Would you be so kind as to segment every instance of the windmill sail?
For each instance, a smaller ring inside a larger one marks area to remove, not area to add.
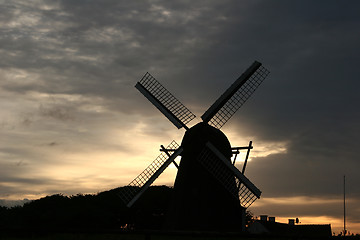
[[[167,149],[176,149],[171,155],[167,152],[162,152],[147,168],[132,181],[125,187],[125,190],[119,193],[120,198],[127,204],[127,207],[131,207],[143,193],[156,179],[174,160],[184,150],[173,140],[167,147]]]
[[[255,61],[217,100],[201,117],[203,121],[214,127],[220,129],[234,114],[246,101],[263,81],[270,72],[265,68],[259,62]]]
[[[247,178],[234,166],[224,156],[214,145],[209,142],[207,142],[204,148],[197,159],[216,179],[220,181],[223,185],[234,197],[239,198],[241,206],[245,208],[249,207],[256,199],[260,198],[261,192],[251,181]]]
[[[183,128],[188,129],[186,124],[195,118],[195,115],[178,100],[149,73],[147,72],[140,81],[134,86],[153,104],[178,128],[185,127]]]

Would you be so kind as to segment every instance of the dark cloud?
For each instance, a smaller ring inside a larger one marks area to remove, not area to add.
[[[39,110],[41,116],[48,117],[64,121],[73,119],[73,117],[71,114],[69,109],[65,107],[59,106],[57,106],[49,108],[45,107],[42,105],[40,105]]]
[[[55,146],[59,144],[60,143],[54,142],[50,142],[49,144],[48,142],[48,146]]]

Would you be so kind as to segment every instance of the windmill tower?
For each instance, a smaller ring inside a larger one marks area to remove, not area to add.
[[[239,149],[247,149],[246,161],[251,147],[251,141],[248,147],[232,147],[224,133],[219,130],[247,100],[270,72],[260,63],[255,61],[215,102],[201,117],[201,122],[190,128],[185,125],[195,118],[194,114],[181,103],[153,77],[148,72],[135,87],[152,103],[179,129],[184,127],[186,131],[180,146],[173,140],[167,147],[161,146],[161,154],[119,194],[128,207],[132,206],[161,173],[173,162],[179,169],[174,184],[174,197],[170,205],[165,227],[170,230],[186,230],[209,231],[218,230],[239,231],[244,224],[245,209],[251,205],[256,199],[260,198],[261,191],[244,175],[246,160],[241,173],[235,166],[235,161],[231,163],[231,155],[239,153]],[[179,166],[175,161],[176,156],[182,156]]]

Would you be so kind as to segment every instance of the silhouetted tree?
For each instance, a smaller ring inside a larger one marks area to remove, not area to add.
[[[246,225],[248,225],[254,222],[255,220],[254,214],[249,210],[246,210],[246,215],[245,217]]]

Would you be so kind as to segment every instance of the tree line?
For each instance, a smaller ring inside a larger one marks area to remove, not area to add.
[[[165,186],[151,186],[131,208],[126,207],[125,203],[119,198],[118,194],[126,190],[126,186],[94,194],[79,194],[71,196],[66,196],[62,194],[56,194],[28,202],[23,205],[9,208],[5,207],[0,207],[0,231],[12,233],[15,232],[33,232],[37,233],[58,232],[97,232],[145,230],[161,230],[166,217],[166,213],[170,202],[172,198],[173,188]],[[247,222],[253,219],[251,212],[247,212]]]
[[[66,196],[62,194],[56,194],[26,203],[22,206],[18,206],[9,208],[5,207],[0,207],[0,228],[1,232],[22,231],[49,232],[50,231],[60,232],[73,231],[97,231],[126,230],[135,229],[139,230],[146,229],[160,229],[165,215],[172,192],[172,188],[164,186],[151,186],[143,195],[135,205],[131,208],[127,208],[126,206],[118,196],[118,193],[124,190],[124,187],[119,188],[95,194],[79,194],[71,196]]]

